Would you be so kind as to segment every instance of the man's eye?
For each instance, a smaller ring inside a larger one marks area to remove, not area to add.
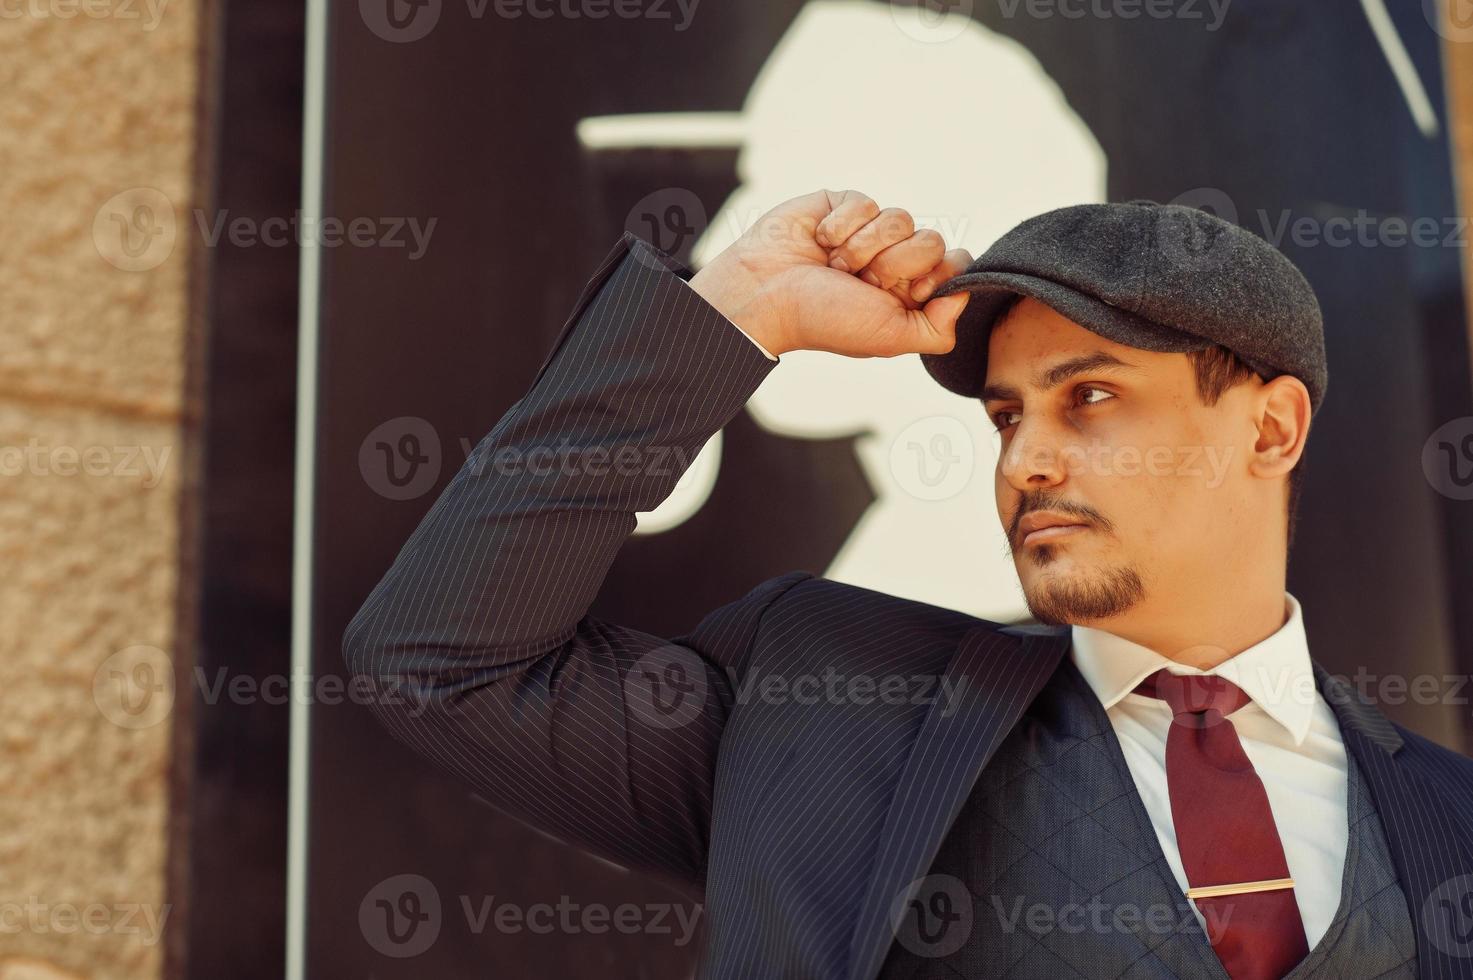
[[[1089,386],[1083,386],[1076,391],[1076,400],[1082,404],[1095,404],[1116,397],[1113,393],[1103,389]],[[1090,396],[1101,396],[1096,398]]]
[[[1002,431],[1018,423],[1021,418],[1021,413],[1016,411],[1000,411],[993,414],[993,422],[998,430]]]

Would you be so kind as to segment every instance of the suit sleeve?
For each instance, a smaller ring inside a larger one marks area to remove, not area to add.
[[[651,510],[665,499],[704,443],[734,416],[776,363],[681,280],[668,256],[627,233],[591,279],[529,390],[476,446],[349,625],[343,647],[349,668],[374,688],[373,710],[392,733],[434,763],[469,782],[486,800],[550,833],[629,866],[657,870],[696,883],[703,882],[717,746],[765,608],[808,573],[781,575],[706,616],[690,635],[666,639],[586,615],[618,550],[636,525],[635,512]]]
[[[763,353],[766,358],[771,361],[779,361],[778,357],[770,352],[770,351],[733,321],[728,320],[734,328],[740,332]]]

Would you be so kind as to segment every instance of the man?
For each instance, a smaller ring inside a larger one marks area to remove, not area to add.
[[[1302,275],[1268,244],[1205,213],[1146,202],[1070,207],[1023,222],[977,261],[859,193],[819,191],[778,206],[687,283],[665,255],[627,234],[592,279],[530,389],[476,448],[346,631],[349,665],[382,687],[375,710],[397,736],[520,818],[631,866],[658,869],[705,887],[708,934],[702,975],[719,978],[1473,976],[1466,928],[1473,919],[1473,762],[1397,728],[1309,659],[1299,604],[1284,591],[1296,471],[1327,380],[1318,305]],[[1030,609],[1045,626],[1013,627],[793,571],[763,583],[677,638],[661,638],[585,615],[636,514],[660,503],[701,445],[735,414],[783,353],[801,348],[861,357],[919,353],[940,384],[980,400],[1002,434],[996,500]]]

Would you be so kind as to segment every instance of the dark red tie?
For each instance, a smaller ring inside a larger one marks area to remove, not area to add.
[[[1263,785],[1241,745],[1236,730],[1226,718],[1251,700],[1239,687],[1216,675],[1174,675],[1162,668],[1139,685],[1135,692],[1164,700],[1174,713],[1165,751],[1168,788],[1179,851],[1190,888],[1188,893],[1205,919],[1207,935],[1226,972],[1235,980],[1277,980],[1292,970],[1309,951],[1282,845]]]

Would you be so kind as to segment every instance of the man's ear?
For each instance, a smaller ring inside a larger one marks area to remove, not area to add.
[[[1302,381],[1289,375],[1282,375],[1264,383],[1254,400],[1255,419],[1258,434],[1249,468],[1251,475],[1267,478],[1287,476],[1302,456],[1310,426],[1312,411],[1309,393]]]

